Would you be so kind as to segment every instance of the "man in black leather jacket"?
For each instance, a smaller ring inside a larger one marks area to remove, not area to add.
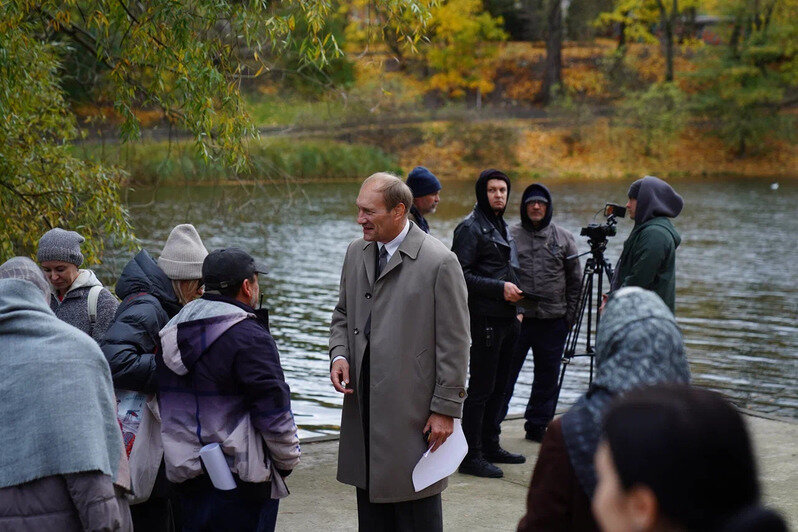
[[[471,329],[470,374],[468,390],[463,413],[463,427],[469,447],[468,454],[460,467],[460,472],[483,477],[498,478],[503,476],[503,471],[492,463],[524,463],[525,457],[502,450],[499,444],[499,418],[509,374],[513,346],[518,334],[515,303],[521,299],[522,293],[517,285],[515,268],[519,268],[515,244],[503,218],[510,189],[510,180],[503,172],[493,169],[482,171],[476,183],[477,204],[472,212],[455,229],[452,250],[458,257],[468,286]]]

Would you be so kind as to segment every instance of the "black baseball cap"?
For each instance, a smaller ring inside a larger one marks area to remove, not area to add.
[[[212,251],[205,258],[202,267],[202,273],[204,285],[207,290],[218,290],[237,285],[246,279],[250,279],[254,273],[268,274],[268,269],[262,264],[257,262],[244,250],[237,248],[227,248]]]

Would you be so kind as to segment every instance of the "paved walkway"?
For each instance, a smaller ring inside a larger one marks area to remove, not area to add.
[[[525,511],[526,492],[539,448],[538,444],[523,439],[523,420],[510,420],[503,424],[502,444],[510,451],[524,453],[527,457],[527,463],[520,465],[502,465],[505,475],[503,479],[483,479],[456,473],[450,479],[449,488],[443,492],[444,529],[448,531],[513,530]],[[292,494],[281,502],[277,525],[279,531],[346,531],[358,529],[354,488],[338,483],[335,479],[338,444],[337,440],[303,443],[302,465],[287,479]],[[798,423],[751,416],[746,416],[750,428],[753,432],[766,501],[785,515],[792,528],[798,527]]]

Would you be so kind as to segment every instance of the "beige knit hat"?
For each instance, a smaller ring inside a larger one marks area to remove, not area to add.
[[[158,266],[172,280],[202,279],[202,264],[208,253],[195,227],[190,224],[180,224],[172,230],[157,261]]]

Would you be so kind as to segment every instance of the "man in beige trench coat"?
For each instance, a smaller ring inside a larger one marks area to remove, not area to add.
[[[344,395],[337,480],[356,487],[360,530],[442,530],[441,493],[446,486],[446,478],[417,493],[412,486],[412,469],[429,446],[435,451],[453,431],[453,418],[461,418],[470,344],[466,284],[457,257],[442,244],[406,219],[413,195],[400,178],[379,172],[364,181],[357,199],[358,220],[364,235],[350,244],[345,257],[341,279],[339,301],[332,314],[330,338],[331,382]]]

